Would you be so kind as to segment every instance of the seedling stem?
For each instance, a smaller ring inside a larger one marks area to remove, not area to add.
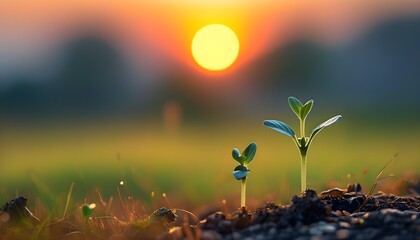
[[[246,182],[247,178],[246,177],[242,179],[241,182],[241,207],[247,206],[246,205]]]
[[[306,189],[306,184],[307,168],[307,164],[306,155],[301,155],[301,192],[304,192]]]
[[[301,138],[304,138],[305,136],[305,120],[301,120],[300,122],[300,126]]]

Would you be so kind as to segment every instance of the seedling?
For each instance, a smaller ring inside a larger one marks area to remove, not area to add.
[[[241,207],[247,206],[245,205],[246,191],[246,185],[247,175],[248,175],[250,171],[247,166],[248,166],[253,159],[256,153],[256,149],[257,147],[256,143],[251,142],[241,154],[238,149],[234,148],[232,152],[232,157],[241,164],[234,168],[233,174],[234,176],[237,180],[241,180]]]
[[[91,218],[92,218],[94,211],[95,207],[96,209],[96,204],[94,203],[90,203],[92,204],[84,204],[82,207],[82,212],[83,218],[84,218],[86,222]]]
[[[274,120],[267,120],[263,121],[263,125],[274,130],[292,138],[300,152],[301,160],[301,191],[303,192],[307,189],[306,185],[307,165],[307,154],[309,147],[313,140],[316,135],[324,128],[334,123],[340,119],[342,115],[338,115],[329,119],[312,130],[312,131],[309,137],[305,137],[305,121],[307,116],[311,110],[313,105],[313,100],[310,100],[303,105],[297,98],[293,97],[289,97],[288,100],[290,107],[299,119],[300,121],[300,131],[301,137],[297,137],[293,129],[288,125],[280,121]]]

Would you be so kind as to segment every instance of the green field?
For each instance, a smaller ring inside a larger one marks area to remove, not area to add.
[[[298,151],[289,138],[263,127],[260,121],[250,121],[246,123],[233,123],[210,127],[197,124],[177,129],[166,129],[157,124],[113,121],[109,123],[63,124],[37,126],[7,123],[3,125],[0,141],[0,156],[2,166],[0,172],[0,199],[2,203],[18,195],[23,195],[30,199],[29,204],[41,203],[51,209],[62,211],[70,184],[74,183],[72,202],[76,204],[98,201],[96,190],[100,192],[105,200],[118,196],[117,187],[124,194],[130,194],[146,208],[156,205],[169,205],[194,210],[203,205],[220,204],[224,198],[233,205],[239,205],[240,182],[235,180],[231,173],[236,163],[231,157],[231,148],[236,147],[241,150],[254,140],[258,146],[256,158],[250,166],[251,171],[248,181],[248,203],[253,206],[269,200],[281,203],[289,202],[291,196],[299,193],[300,185],[300,167]],[[360,182],[366,192],[371,187],[378,172],[393,155],[398,152],[398,157],[386,169],[383,175],[396,174],[381,182],[377,188],[388,191],[414,176],[420,174],[420,153],[418,137],[418,129],[389,131],[385,132],[378,128],[363,128],[356,124],[347,123],[343,121],[319,134],[312,145],[308,155],[308,187],[321,191],[329,187],[338,187],[345,188],[348,183]],[[167,199],[162,199],[162,193],[166,193]],[[124,181],[124,185],[120,187],[120,181]]]

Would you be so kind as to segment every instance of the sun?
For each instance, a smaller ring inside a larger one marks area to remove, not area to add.
[[[197,31],[193,38],[191,48],[193,56],[198,65],[205,69],[212,71],[220,71],[225,69],[232,65],[237,58],[239,51],[239,41],[234,31],[228,27],[222,24],[210,24]]]

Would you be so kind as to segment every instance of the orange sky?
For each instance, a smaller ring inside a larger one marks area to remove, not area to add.
[[[0,26],[3,32],[0,41],[0,54],[13,55],[14,49],[22,55],[29,54],[33,51],[38,54],[56,42],[62,41],[87,29],[95,29],[127,51],[131,51],[136,48],[141,49],[141,53],[154,59],[161,59],[194,68],[198,68],[191,57],[190,48],[191,39],[195,32],[204,25],[212,23],[228,24],[238,35],[241,47],[239,57],[233,68],[243,65],[275,47],[280,46],[291,38],[304,34],[318,41],[333,44],[348,40],[381,19],[395,15],[419,13],[420,7],[415,1],[396,1],[392,0],[370,1],[355,0],[347,1],[322,0],[318,1],[242,0],[225,1],[221,0],[156,0],[152,1],[138,0],[76,0],[68,1],[46,0],[0,0]]]

